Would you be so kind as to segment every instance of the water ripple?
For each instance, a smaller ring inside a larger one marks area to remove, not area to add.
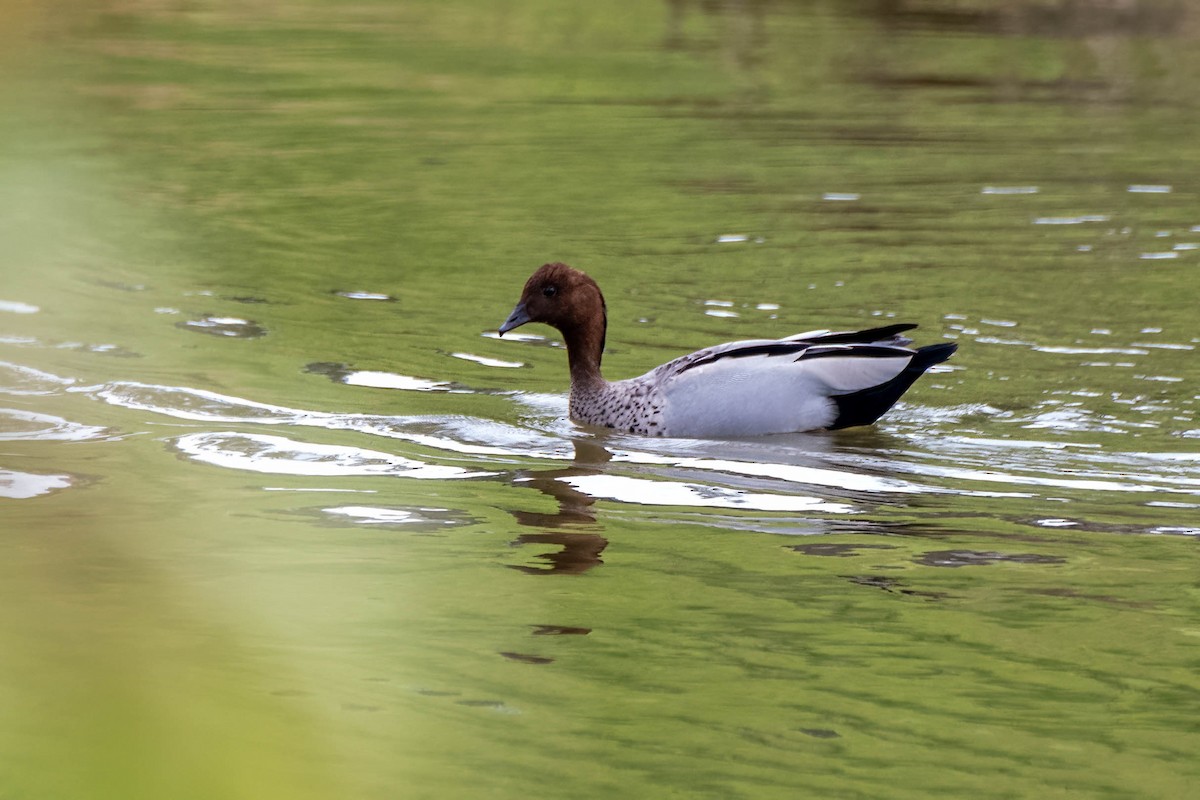
[[[501,423],[452,417],[405,417],[308,411],[272,405],[198,389],[127,382],[115,382],[91,387],[73,387],[70,391],[82,392],[112,405],[199,422],[268,424],[352,431],[402,440],[442,450],[465,454],[508,457],[518,455],[558,459],[569,457],[570,447],[560,440]],[[504,442],[504,446],[495,446],[496,441]]]
[[[0,362],[0,393],[15,395],[46,395],[53,394],[75,383],[74,379],[60,377],[34,368],[7,362]]]
[[[232,317],[223,317],[207,316],[196,320],[187,320],[177,323],[176,327],[187,330],[224,337],[235,338],[258,338],[266,335],[266,329],[255,321]]]
[[[466,416],[390,416],[299,410],[196,389],[124,382],[67,388],[113,405],[203,423],[252,424],[345,431],[397,440],[474,460],[473,466],[438,466],[384,452],[353,447],[311,444],[282,437],[224,431],[192,434],[177,439],[175,446],[193,459],[235,469],[310,476],[385,475],[430,478],[456,478],[501,475],[536,459],[575,463],[595,470],[587,474],[559,476],[555,479],[589,495],[638,504],[845,514],[857,509],[848,502],[878,502],[882,496],[906,494],[965,494],[977,497],[1015,498],[1036,496],[1038,489],[1120,492],[1197,493],[1200,480],[1191,476],[1200,455],[1165,453],[1111,453],[1094,444],[959,435],[937,437],[935,445],[921,450],[846,450],[836,437],[814,434],[746,441],[652,440],[604,432],[583,432],[564,420],[565,400],[559,395],[514,395],[533,415],[520,425]],[[892,433],[922,447],[931,441],[929,433],[976,418],[1020,425],[1022,429],[1122,430],[1077,408],[1057,406],[1020,416],[980,404],[942,409],[905,406],[898,411]],[[796,487],[817,487],[818,497],[796,495]],[[986,484],[1013,487],[1002,492]]]
[[[1040,225],[1072,225],[1097,222],[1106,222],[1110,220],[1111,216],[1107,214],[1087,214],[1073,217],[1038,217],[1033,220],[1033,224]]]
[[[494,475],[488,472],[470,472],[459,467],[432,465],[388,453],[341,445],[325,445],[298,441],[278,436],[232,432],[212,432],[183,435],[174,441],[175,447],[183,454],[199,462],[227,468],[263,473],[329,477],[364,476],[398,476],[427,479],[467,478]]]
[[[38,313],[40,310],[38,306],[33,305],[18,301],[0,300],[0,312],[4,312],[20,314],[31,314]]]
[[[0,408],[0,441],[83,441],[104,436],[107,432],[105,428],[74,423],[59,417],[18,409]]]
[[[476,363],[485,366],[501,368],[520,368],[526,366],[523,362],[512,362],[461,352],[454,352],[450,354],[452,357]]]
[[[357,300],[364,300],[388,302],[392,302],[396,299],[388,294],[375,292],[347,290],[349,291],[336,291],[332,294],[348,299]]]
[[[790,483],[838,488],[849,491],[879,493],[905,493],[931,491],[930,487],[922,486],[902,480],[834,469],[783,463],[769,463],[723,459],[658,456],[645,452],[631,451],[622,451],[614,454],[613,460],[619,462],[651,464],[773,479]]]
[[[357,525],[376,526],[399,526],[425,528],[434,527],[449,527],[468,524],[472,519],[450,509],[430,507],[409,507],[349,505],[323,508],[322,512],[337,520]]]
[[[981,194],[992,195],[1026,195],[1037,194],[1040,188],[1036,186],[986,186],[981,189]]]
[[[755,493],[713,485],[644,479],[610,474],[598,474],[559,478],[564,482],[593,498],[612,500],[646,506],[669,506],[738,509],[761,511],[816,512],[847,514],[856,512],[855,508],[847,504],[826,501],[819,498],[785,494]]]
[[[72,485],[72,478],[67,475],[57,475],[33,474],[0,468],[0,497],[11,499],[29,499],[67,488]]]
[[[355,370],[344,364],[333,362],[317,362],[306,365],[305,372],[324,375],[334,382],[361,387],[409,391],[463,393],[472,393],[469,388],[452,382],[429,379],[381,371],[363,370]]]

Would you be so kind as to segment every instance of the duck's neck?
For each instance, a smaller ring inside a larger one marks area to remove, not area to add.
[[[598,320],[562,331],[568,353],[572,390],[595,388],[605,384],[600,367],[605,342],[606,326],[606,319],[602,316]]]

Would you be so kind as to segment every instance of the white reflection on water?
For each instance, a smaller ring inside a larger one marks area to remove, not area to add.
[[[375,388],[417,391],[427,391],[464,392],[460,389],[454,389],[449,382],[431,380],[379,371],[363,371],[351,371],[341,378],[341,382],[348,385]]]
[[[784,494],[755,493],[711,485],[644,479],[608,474],[563,477],[558,479],[592,497],[649,506],[674,506],[741,509],[761,511],[818,512],[845,514],[856,513],[856,509],[848,504],[825,501],[818,498]]]
[[[502,336],[496,331],[486,331],[481,334],[482,338],[487,338],[508,343],[527,343],[558,347],[561,343],[538,334],[528,333],[517,331],[510,331]]]
[[[397,439],[463,454],[509,457],[515,455],[556,459],[569,458],[572,451],[567,442],[526,429],[483,420],[451,417],[428,418],[334,413],[293,409],[243,399],[204,390],[128,382],[114,382],[97,386],[72,388],[68,391],[83,392],[110,404],[194,421],[283,425],[353,431]],[[492,441],[501,441],[505,446],[495,446]],[[470,443],[482,440],[488,444]]]
[[[105,435],[107,429],[71,422],[59,417],[18,409],[0,408],[0,441],[82,441],[99,437]]]
[[[315,477],[387,475],[426,478],[457,478],[506,475],[541,460],[578,463],[581,444],[602,455],[585,474],[553,476],[585,494],[645,505],[845,514],[888,495],[919,493],[1004,498],[1038,496],[1027,491],[998,491],[996,485],[1091,492],[1200,492],[1200,478],[1192,477],[1200,455],[1108,452],[1095,443],[1050,442],[966,435],[929,437],[977,420],[1038,428],[1125,432],[1132,423],[1092,415],[1084,409],[1055,405],[1020,415],[977,404],[946,408],[899,405],[878,435],[915,444],[920,451],[873,446],[866,450],[845,447],[839,437],[817,434],[735,441],[647,439],[608,432],[581,430],[566,420],[566,399],[560,395],[515,394],[531,413],[521,425],[467,416],[391,416],[309,411],[266,404],[198,389],[120,382],[74,388],[67,379],[9,370],[13,374],[122,407],[202,423],[271,425],[350,432],[393,439],[471,460],[471,464],[441,466],[411,457],[351,446],[314,444],[283,437],[225,431],[190,433],[175,440],[175,447],[194,460],[234,469]],[[820,497],[794,494],[797,487],[816,487]]]
[[[188,320],[177,323],[176,327],[183,329],[231,338],[256,338],[266,335],[267,330],[254,321],[235,317],[206,316],[195,320]]]
[[[972,340],[976,343],[991,344],[1014,346],[1020,346],[1035,347],[1035,343],[1017,339],[1008,339],[990,336],[979,336]]]
[[[28,499],[36,497],[69,487],[72,481],[69,475],[41,475],[9,470],[0,468],[0,498],[17,499]]]
[[[880,477],[864,473],[851,473],[840,469],[822,468],[792,464],[719,459],[660,456],[638,451],[617,451],[613,457],[613,461],[643,464],[653,464],[767,478],[793,483],[830,487],[859,492],[909,493],[935,490],[931,488],[894,478]]]
[[[1200,490],[1200,480],[1186,481],[1195,488],[1177,488],[1164,486],[1157,482],[1165,479],[1161,476],[1153,476],[1157,483],[1139,483],[1105,479],[1083,478],[1077,479],[1013,473],[989,469],[969,469],[925,463],[919,468],[921,473],[959,480],[986,482],[1109,492],[1169,492],[1192,493]]]
[[[366,524],[393,524],[419,521],[423,518],[414,512],[404,509],[384,508],[361,506],[343,506],[322,509],[325,513],[335,516],[345,517],[357,523]]]
[[[1148,355],[1147,350],[1136,348],[1114,348],[1092,347],[1064,346],[1034,345],[1033,349],[1039,352],[1074,355],[1111,354],[1138,355]]]
[[[1131,346],[1141,348],[1153,348],[1167,350],[1190,351],[1195,349],[1194,345],[1188,344],[1162,343],[1148,343],[1136,342]]]
[[[335,294],[341,297],[354,300],[389,301],[395,300],[389,294],[363,291],[338,291],[333,294]]]
[[[1123,433],[1127,427],[1136,427],[1142,423],[1121,422],[1111,417],[1098,418],[1090,412],[1078,406],[1058,406],[1043,410],[1038,410],[1034,414],[1013,419],[1024,429],[1034,430],[1116,433]]]
[[[7,362],[0,362],[0,393],[15,395],[45,395],[52,394],[74,383],[74,379],[61,377],[33,368]]]
[[[359,525],[401,525],[423,527],[445,527],[465,524],[471,520],[458,512],[446,508],[426,507],[336,506],[321,509],[326,515]]]
[[[349,493],[378,494],[377,490],[369,489],[338,488],[322,487],[262,487],[262,491],[283,492],[308,493]]]
[[[41,309],[37,306],[17,301],[0,300],[0,312],[4,312],[20,314],[32,314],[36,313]]]
[[[1177,494],[1200,494],[1200,453],[1108,452],[1093,446],[1070,462],[1065,462],[1053,453],[1089,447],[1089,445],[1042,443],[956,436],[939,439],[943,457],[948,456],[957,464],[951,466],[928,464],[928,457],[917,453],[908,454],[915,459],[927,459],[919,471],[967,480],[1116,492],[1163,492]],[[905,470],[914,468],[904,462],[895,461],[893,467]],[[1005,471],[992,469],[994,464],[1005,464]]]
[[[1099,449],[1101,445],[1093,443],[1056,442],[1033,440],[1018,440],[972,437],[952,436],[943,438],[942,441],[954,443],[961,443],[975,447],[988,447],[1045,450],[1064,450],[1068,448]]]
[[[1041,217],[1033,219],[1033,224],[1042,225],[1071,225],[1098,222],[1106,222],[1110,220],[1112,216],[1105,214],[1088,214],[1071,217]]]
[[[455,358],[473,362],[485,366],[501,368],[518,368],[526,366],[523,362],[513,362],[490,358],[462,352],[454,352],[449,355]]]
[[[388,453],[341,445],[325,445],[298,441],[278,436],[232,432],[186,434],[174,440],[176,448],[194,460],[222,467],[264,473],[328,477],[365,476],[396,476],[441,479],[478,477],[496,474],[485,472],[470,472],[458,467],[432,465]]]

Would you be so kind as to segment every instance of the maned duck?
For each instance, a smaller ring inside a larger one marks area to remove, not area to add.
[[[589,276],[560,262],[543,265],[527,280],[520,301],[498,331],[501,335],[531,321],[548,324],[561,331],[567,348],[571,379],[569,414],[574,421],[642,435],[702,438],[722,438],[850,427],[875,423],[927,369],[949,358],[958,346],[952,342],[911,349],[902,333],[918,326],[911,324],[897,324],[855,332],[812,331],[781,339],[746,340],[716,345],[670,361],[641,376],[614,382],[604,380],[600,368],[607,327],[606,304],[597,283]]]

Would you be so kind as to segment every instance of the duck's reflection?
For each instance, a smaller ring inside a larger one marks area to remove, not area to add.
[[[608,543],[607,539],[597,534],[559,532],[538,534],[522,534],[513,542],[513,546],[535,543],[551,544],[561,546],[561,550],[538,554],[536,557],[549,563],[545,566],[519,565],[508,565],[513,569],[529,574],[545,575],[550,574],[581,574],[603,563],[600,556]]]
[[[508,565],[513,569],[529,574],[581,574],[603,563],[601,556],[609,541],[595,531],[600,528],[592,509],[595,499],[564,482],[559,478],[601,474],[603,464],[610,460],[612,454],[595,441],[576,439],[574,443],[575,459],[571,467],[518,474],[516,481],[521,485],[532,487],[557,500],[558,512],[510,511],[520,525],[544,529],[540,532],[522,534],[511,543],[514,547],[530,544],[555,545],[562,549],[539,554],[535,557],[545,563],[537,565]]]

